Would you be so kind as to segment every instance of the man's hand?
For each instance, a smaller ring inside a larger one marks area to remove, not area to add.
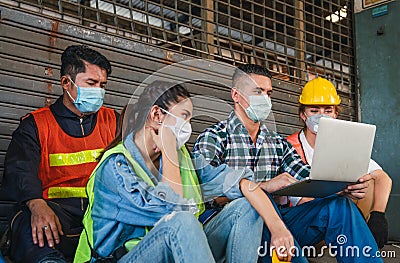
[[[40,247],[44,247],[44,240],[45,236],[49,247],[54,247],[54,242],[59,245],[60,239],[59,235],[63,235],[62,227],[60,223],[59,219],[52,209],[48,206],[45,200],[41,199],[32,199],[26,203],[31,212],[31,218],[32,236],[34,244],[38,244]]]
[[[262,182],[260,185],[261,188],[265,191],[269,193],[275,192],[276,191],[286,186],[296,182],[297,181],[299,181],[288,173],[287,172],[280,174],[277,176],[268,181]]]
[[[388,223],[384,212],[374,211],[370,212],[370,217],[368,222],[368,226],[375,239],[379,249],[383,248],[386,243],[388,240]]]
[[[345,188],[347,189],[344,189],[344,193],[348,196],[353,199],[363,199],[365,196],[367,192],[368,184],[369,186],[368,181],[372,179],[371,175],[370,174],[366,174],[360,178],[356,184],[350,185]]]
[[[271,244],[275,249],[279,260],[288,261],[290,262],[292,256],[295,252],[296,251],[292,251],[294,247],[294,240],[292,235],[288,229],[282,224],[284,226],[274,227],[274,229],[270,229],[271,235]]]

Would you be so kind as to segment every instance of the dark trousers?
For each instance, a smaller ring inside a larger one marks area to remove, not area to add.
[[[30,262],[35,263],[48,256],[57,257],[69,261],[73,259],[79,240],[79,236],[83,229],[82,221],[87,205],[87,199],[75,198],[70,198],[66,199],[53,199],[46,202],[53,210],[58,217],[60,221],[64,235],[60,237],[60,243],[53,248],[49,248],[45,237],[45,246],[41,249],[37,244],[33,244],[31,222],[31,214],[29,209],[25,205],[14,217],[11,227],[11,243],[10,256],[14,263],[23,262]]]

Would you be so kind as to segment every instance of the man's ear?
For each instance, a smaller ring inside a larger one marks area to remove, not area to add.
[[[239,98],[240,94],[237,88],[236,87],[232,87],[231,90],[231,96],[233,100],[235,103],[239,102]]]
[[[72,84],[70,78],[69,80],[68,76],[64,75],[63,77],[62,75],[60,82],[61,80],[61,85],[63,89],[64,90],[68,90],[70,89]]]

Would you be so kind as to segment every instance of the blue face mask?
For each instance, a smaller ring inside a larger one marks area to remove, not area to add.
[[[74,104],[81,113],[84,113],[97,112],[103,104],[104,97],[105,93],[105,89],[98,87],[83,87],[77,86],[71,79],[71,81],[77,88],[77,94],[78,94],[76,99],[75,101],[67,90],[67,92]]]

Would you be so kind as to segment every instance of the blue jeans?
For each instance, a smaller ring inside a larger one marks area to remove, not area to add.
[[[2,255],[1,250],[0,252],[0,263],[5,263],[5,261]]]
[[[63,257],[57,250],[56,252],[46,255],[40,259],[41,260],[37,262],[39,263],[67,263],[67,262]]]
[[[24,207],[21,212],[14,219],[12,227],[12,238],[10,254],[11,260],[15,263],[53,263],[57,262],[62,263],[68,262],[64,255],[59,248],[61,244],[55,246],[55,249],[48,247],[46,237],[45,240],[45,246],[41,248],[37,244],[33,244],[31,222],[31,214],[28,208]],[[61,219],[60,214],[55,211],[63,225],[64,234],[65,233],[70,230],[69,224],[63,224],[67,221]],[[71,251],[70,256],[72,255],[76,248],[77,243],[71,246],[69,250]],[[79,225],[82,219],[75,218],[74,221]],[[60,237],[62,244],[66,240],[65,235]]]
[[[126,262],[183,262],[215,262],[207,242],[207,239],[200,224],[194,215],[188,212],[177,212],[164,216],[144,238],[131,250],[117,262]]]
[[[205,225],[204,229],[207,239],[216,262],[241,262],[257,262],[257,251],[260,244],[263,223],[262,219],[247,200],[246,198],[239,198],[229,203],[212,219]],[[203,262],[208,262],[204,260]]]
[[[313,246],[324,240],[327,246],[324,252],[336,256],[337,261],[341,263],[383,262],[381,258],[375,256],[377,251],[379,251],[375,241],[363,217],[353,202],[348,198],[335,195],[324,198],[318,198],[306,203],[293,207],[284,208],[280,210],[281,215],[285,223],[300,247],[309,246]],[[268,230],[263,231],[263,241],[270,242],[270,234]],[[291,262],[307,262],[305,258],[295,258]],[[268,256],[260,260],[263,262],[272,262]]]

